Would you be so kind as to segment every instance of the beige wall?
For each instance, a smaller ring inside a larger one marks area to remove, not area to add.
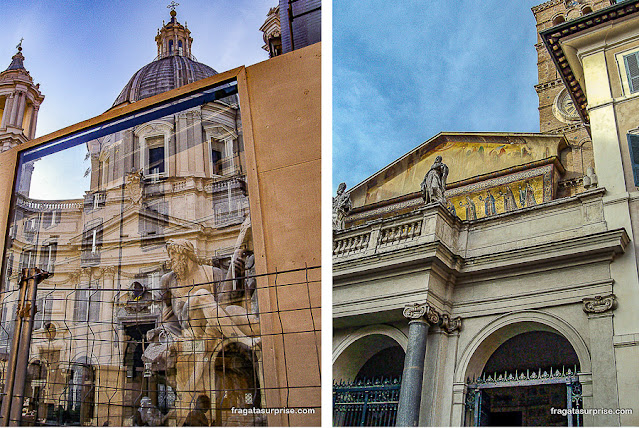
[[[258,271],[271,273],[320,265],[321,161],[321,77],[321,44],[315,45],[248,67],[243,75],[238,76],[246,150],[249,189],[255,248]],[[303,271],[262,278],[258,285],[263,291],[258,295],[261,311],[273,311],[272,316],[262,316],[263,329],[270,329],[274,336],[264,336],[264,350],[271,349],[274,355],[263,362],[269,407],[319,407],[320,403],[320,281],[319,268],[307,272]],[[313,415],[270,417],[269,425],[319,425],[321,421],[319,410]],[[283,287],[272,287],[276,284],[297,284]],[[284,388],[287,384],[294,387],[288,391]]]

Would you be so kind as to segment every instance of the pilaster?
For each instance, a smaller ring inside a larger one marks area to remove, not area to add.
[[[613,409],[619,409],[619,401],[617,384],[616,363],[613,342],[613,311],[616,306],[616,297],[613,293],[609,295],[583,299],[583,309],[588,317],[588,325],[590,340],[590,345],[592,369],[592,408]],[[619,415],[599,414],[593,416],[593,423],[597,426],[618,426],[620,422]]]

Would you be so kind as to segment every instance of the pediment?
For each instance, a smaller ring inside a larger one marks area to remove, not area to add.
[[[350,190],[351,199],[355,208],[401,197],[419,191],[422,180],[437,156],[442,156],[443,162],[449,166],[448,185],[453,187],[458,183],[466,182],[476,177],[488,176],[492,173],[518,169],[525,165],[532,165],[544,159],[558,158],[561,150],[567,146],[564,136],[525,133],[441,133],[421,145],[357,185]]]

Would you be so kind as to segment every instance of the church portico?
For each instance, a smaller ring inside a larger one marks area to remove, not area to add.
[[[625,229],[609,229],[604,219],[604,189],[594,189],[575,196],[558,199],[472,221],[461,220],[437,202],[392,215],[393,208],[410,200],[375,204],[369,210],[388,214],[334,232],[334,281],[333,290],[335,338],[343,344],[355,334],[376,324],[398,329],[407,337],[401,387],[413,394],[398,399],[397,424],[402,425],[472,425],[476,421],[468,414],[470,394],[485,394],[484,409],[494,423],[569,424],[568,417],[549,414],[551,407],[564,409],[569,392],[575,396],[575,406],[617,408],[614,351],[611,319],[616,304],[611,304],[614,280],[609,266],[625,253],[630,240]],[[497,350],[511,339],[518,341],[521,355],[533,355],[538,347],[561,340],[568,344],[574,355],[537,363],[512,361],[498,369],[509,374],[529,370],[521,384],[499,384],[493,388],[470,381],[484,377],[486,364]],[[346,347],[335,360],[334,376],[353,363],[354,354]],[[384,341],[365,343],[360,340],[357,355],[369,355]],[[603,416],[584,416],[583,424],[616,423]],[[537,383],[538,372],[548,372],[552,367],[552,379]],[[371,213],[361,209],[350,213],[362,219]]]

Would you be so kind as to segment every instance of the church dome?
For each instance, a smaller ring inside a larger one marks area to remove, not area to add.
[[[218,74],[213,68],[199,62],[191,55],[191,45],[193,40],[190,36],[190,32],[186,26],[179,23],[176,18],[176,12],[172,9],[170,21],[159,30],[155,39],[158,51],[157,58],[152,62],[144,66],[134,74],[115,101],[113,107],[126,103],[132,103],[197,81]],[[174,5],[170,5],[174,10]]]
[[[128,102],[133,102],[159,94],[217,74],[213,68],[185,56],[173,55],[156,60],[144,66],[134,74],[115,101],[112,107]]]

